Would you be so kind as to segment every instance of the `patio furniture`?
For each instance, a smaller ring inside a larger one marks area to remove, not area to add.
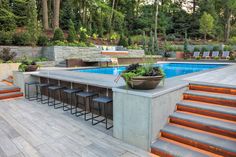
[[[65,99],[66,103],[63,101],[63,110],[66,111],[70,110],[71,114],[75,114],[76,112],[73,113],[73,109],[76,109],[76,105],[75,103],[73,108],[73,98],[76,98],[76,95],[77,93],[82,91],[82,89],[74,89],[70,88],[72,89],[66,89],[62,91],[64,92],[66,96]],[[67,103],[67,105],[65,104]]]
[[[107,131],[108,130],[110,129],[114,126],[112,125],[108,127],[108,106],[112,106],[112,98],[110,98],[106,96],[101,96],[103,97],[98,97],[93,99],[92,108],[91,107],[92,111],[91,109],[92,115],[92,125],[96,125],[100,123],[104,123],[105,120],[105,122]],[[103,119],[96,119],[102,116],[102,107],[103,105],[104,117]],[[98,115],[96,116],[94,116],[95,109],[98,113]],[[95,120],[95,124],[94,122]]]
[[[57,106],[61,104],[62,104],[62,90],[66,88],[61,86],[60,85],[60,81],[58,81],[58,85],[49,86],[48,89],[48,106],[54,106],[54,109],[58,109],[63,107],[63,105],[62,105],[58,107]],[[60,101],[58,102],[56,102],[56,100],[57,98],[56,97],[58,93],[58,99],[57,101]],[[51,98],[54,100],[50,101],[50,99]]]
[[[76,94],[76,109],[75,114],[77,117],[82,116],[84,116],[84,120],[87,121],[91,119],[91,118],[86,119],[88,118],[86,118],[87,114],[91,113],[91,109],[92,99],[99,94],[95,93],[86,91],[84,92],[80,92]],[[78,112],[79,104],[82,107]],[[82,102],[79,101],[80,97],[82,100]],[[87,106],[89,106],[89,111],[87,107]]]
[[[37,84],[38,86],[39,82],[26,82],[24,86],[24,88],[25,98],[29,100],[30,101],[37,100]],[[30,87],[34,87],[36,91],[36,94],[32,96],[32,94],[30,94],[32,90],[31,91]]]
[[[199,57],[200,56],[200,52],[193,52],[193,58]]]
[[[230,58],[230,51],[223,51],[221,58],[225,58],[226,59]]]
[[[47,96],[48,94],[48,87],[51,85],[48,83],[40,83],[35,86],[37,86],[36,91],[37,102],[38,101],[39,101],[43,104],[46,104],[48,99],[48,98],[43,99],[43,90],[45,89],[46,92],[47,90]]]
[[[203,51],[203,56],[201,57],[208,59],[210,58],[210,52],[209,51],[205,51],[204,53]]]
[[[219,51],[213,51],[212,54],[211,58],[218,57],[219,57]]]
[[[104,97],[98,97],[93,99],[92,108],[91,107],[92,111],[91,109],[92,115],[92,125],[96,125],[100,123],[104,123],[105,120],[106,129],[108,130],[112,128],[114,126],[112,125],[108,127],[108,110],[107,112],[108,106],[111,106],[113,101],[112,98],[110,98],[106,96]],[[97,119],[97,118],[102,116],[102,106],[103,104],[104,118],[102,119]],[[98,113],[98,115],[96,116],[94,116],[95,109]],[[94,122],[95,120],[95,124]]]

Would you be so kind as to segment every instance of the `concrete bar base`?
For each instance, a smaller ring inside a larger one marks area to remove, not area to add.
[[[168,116],[175,111],[176,103],[182,99],[182,94],[187,88],[185,84],[184,86],[174,89],[165,93],[158,91],[160,90],[143,91],[131,90],[127,90],[126,87],[120,88],[113,88],[113,126],[114,124],[113,132],[113,136],[123,141],[136,146],[145,150],[149,150],[152,142],[158,137],[160,131],[168,121]]]

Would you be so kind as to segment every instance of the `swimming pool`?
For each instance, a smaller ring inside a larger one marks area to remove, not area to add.
[[[227,65],[223,64],[202,64],[184,63],[164,63],[162,64],[156,64],[153,66],[158,66],[162,68],[166,75],[166,78],[169,78],[177,76],[191,73],[196,72],[212,69],[219,68]],[[82,69],[77,69],[72,71],[91,73],[104,74],[114,75],[118,75],[127,68],[123,66],[122,67],[118,67],[100,68]]]

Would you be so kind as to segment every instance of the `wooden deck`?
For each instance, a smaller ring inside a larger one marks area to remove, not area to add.
[[[73,116],[66,112],[64,112],[60,109],[56,110],[51,107],[35,102],[26,100],[22,98],[18,99],[4,100],[0,101],[0,157],[78,157],[82,156],[95,157],[99,156],[104,157],[123,156],[121,157],[151,156],[151,154],[142,150],[124,143],[110,136],[111,131],[106,132],[103,126],[99,126],[93,127],[90,122],[86,122],[81,118]]]

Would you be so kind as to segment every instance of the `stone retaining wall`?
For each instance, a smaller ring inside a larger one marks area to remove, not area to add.
[[[20,46],[0,46],[0,51],[4,48],[10,48],[12,52],[16,52],[17,53],[17,57],[15,58],[21,58],[25,56],[29,58],[40,57],[45,57],[52,61],[54,61],[59,62],[64,61],[69,58],[77,58],[89,60],[93,60],[99,58],[109,57],[111,55],[102,55],[100,49],[96,47],[79,47],[61,46],[41,47]],[[144,55],[144,51],[142,50],[129,50],[129,53],[125,56],[142,56]]]
[[[42,47],[38,47],[22,46],[0,46],[0,51],[4,48],[10,48],[11,50],[11,52],[15,52],[17,54],[16,58],[23,58],[25,56],[31,58],[37,57],[41,57],[42,55],[43,48]]]

